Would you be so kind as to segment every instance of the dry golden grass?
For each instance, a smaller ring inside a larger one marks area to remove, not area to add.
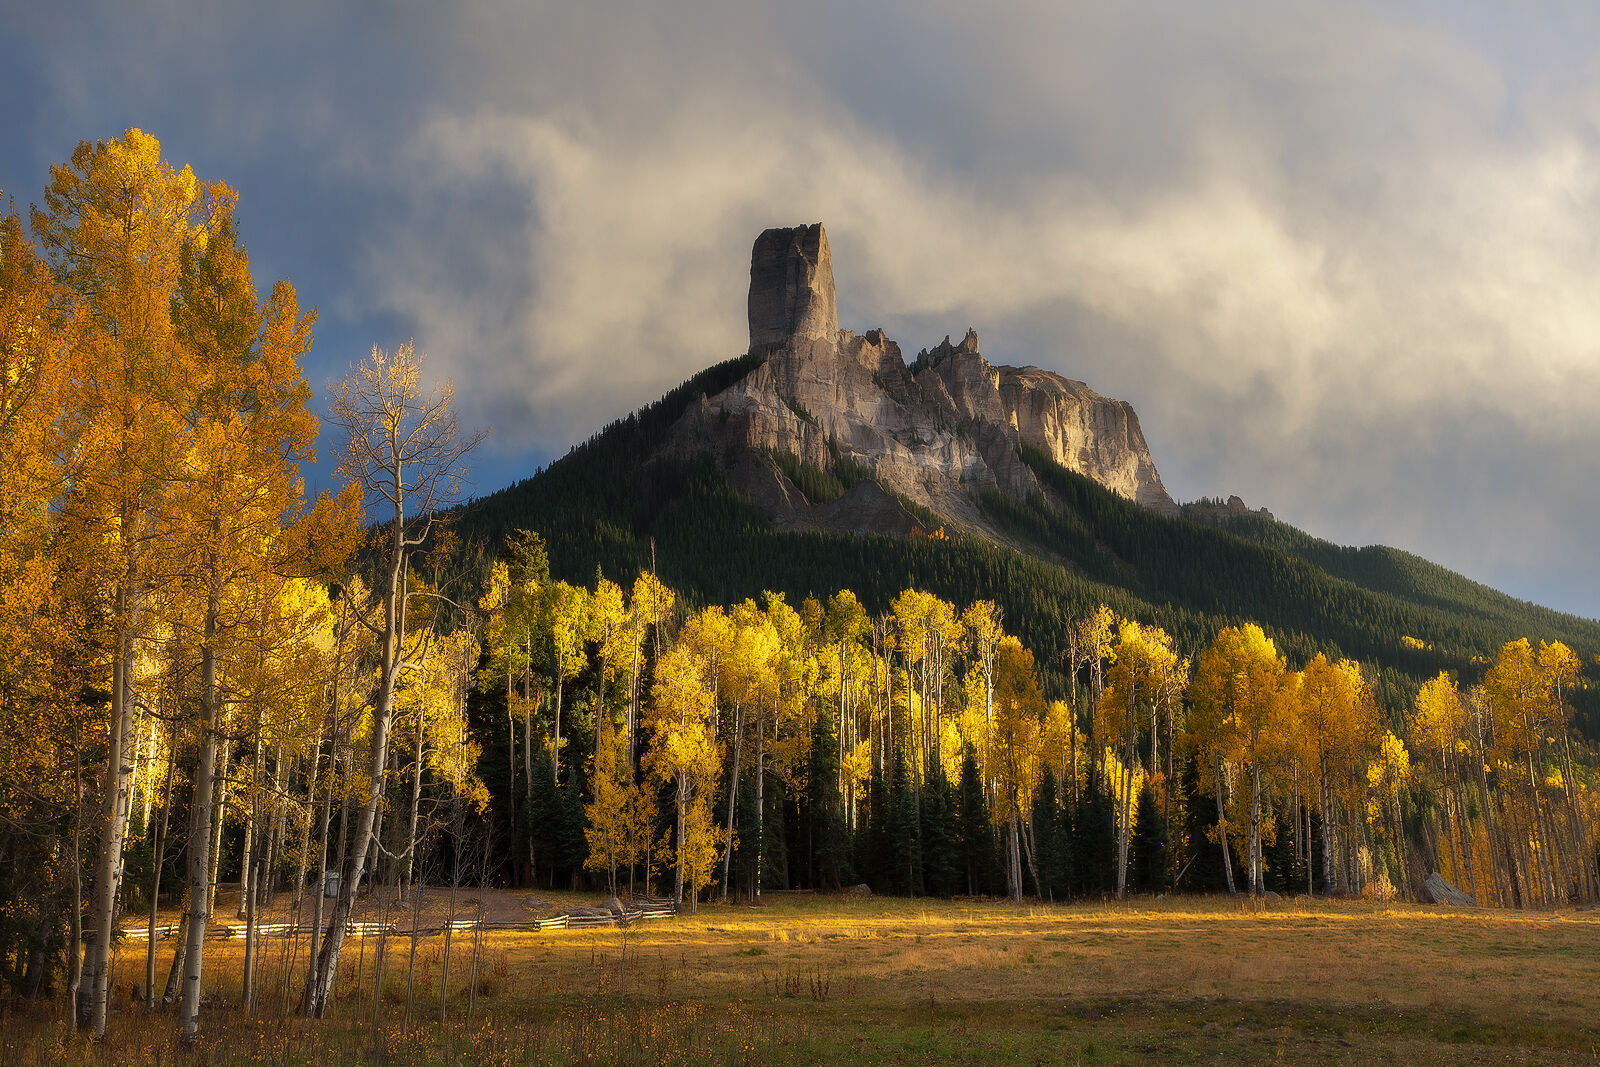
[[[119,955],[117,1011],[102,1049],[68,1038],[48,1010],[11,1005],[0,1038],[0,1062],[388,1063],[683,1062],[1153,1062],[1201,1060],[1373,1063],[1588,1062],[1600,1056],[1600,912],[1514,913],[1320,901],[1255,904],[1221,899],[1180,899],[1111,905],[1040,906],[778,895],[760,906],[702,906],[699,913],[613,931],[485,934],[469,1020],[470,934],[452,938],[452,978],[445,1023],[438,1020],[443,939],[420,941],[411,1025],[403,1025],[409,938],[390,939],[374,1028],[373,940],[350,944],[335,1018],[312,1024],[283,1016],[284,976],[302,974],[303,961],[285,959],[286,942],[264,943],[263,1005],[252,1021],[236,1012],[241,948],[225,941],[208,954],[205,1043],[195,1056],[179,1056],[171,1041],[176,1019],[131,1006],[127,991],[143,977],[143,945],[127,944]]]

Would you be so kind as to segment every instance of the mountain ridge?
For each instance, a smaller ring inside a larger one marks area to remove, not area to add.
[[[831,302],[812,290],[821,260],[819,239],[811,258],[780,275],[805,281],[804,295],[779,287],[761,301],[789,332],[781,342],[753,327],[750,352],[707,368],[653,403],[604,428],[536,475],[472,502],[458,511],[466,539],[496,547],[513,528],[532,528],[547,537],[555,576],[588,583],[598,569],[623,581],[649,566],[693,601],[726,602],[772,590],[797,599],[850,586],[874,612],[905,585],[916,584],[950,599],[995,598],[1050,676],[1066,620],[1104,601],[1120,613],[1167,626],[1184,650],[1198,650],[1222,626],[1250,619],[1263,624],[1294,663],[1319,651],[1362,658],[1387,679],[1393,701],[1407,702],[1418,681],[1446,669],[1472,682],[1503,641],[1524,637],[1568,642],[1590,666],[1600,647],[1600,623],[1518,600],[1410,554],[1379,546],[1347,549],[1308,535],[1260,511],[1203,502],[1156,511],[1063,464],[1024,437],[1014,438],[998,462],[1027,472],[1019,493],[994,483],[962,486],[962,512],[929,492],[918,499],[825,422],[826,413],[772,387],[805,372],[805,360],[856,360],[868,346],[882,360],[894,345],[878,331],[826,340]],[[891,349],[904,374],[891,388],[909,388],[944,362],[981,360],[971,333],[961,344],[940,345],[908,365]],[[751,435],[736,400],[755,402],[787,436]],[[1586,691],[1576,697],[1591,736],[1600,735],[1600,709]]]
[[[749,374],[689,408],[668,447],[678,456],[752,449],[791,454],[825,471],[843,461],[866,470],[884,488],[977,533],[994,536],[973,494],[995,489],[1020,499],[1039,489],[1037,478],[1015,453],[1020,440],[1042,449],[1063,465],[1164,514],[1178,513],[1160,478],[1131,405],[1096,393],[1085,384],[1033,366],[1015,367],[990,363],[981,353],[977,330],[969,329],[960,344],[946,339],[907,366],[899,345],[878,328],[859,333],[838,328],[830,248],[821,223],[764,231],[753,243],[748,297],[750,354],[763,360]],[[766,490],[766,474],[746,467],[733,472],[741,488],[762,502],[783,496]],[[846,516],[842,529],[860,527],[859,516]],[[897,532],[901,517],[892,515],[885,532]]]

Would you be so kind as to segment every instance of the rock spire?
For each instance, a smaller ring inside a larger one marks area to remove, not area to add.
[[[748,311],[751,351],[763,351],[795,340],[833,342],[837,339],[838,327],[831,255],[825,231],[820,223],[790,228],[766,229],[755,241],[752,251]]]

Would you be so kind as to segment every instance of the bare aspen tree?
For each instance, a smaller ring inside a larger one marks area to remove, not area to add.
[[[371,781],[356,818],[355,834],[341,873],[339,891],[320,948],[314,981],[304,1008],[307,1016],[322,1016],[331,997],[339,954],[356,894],[356,874],[364,869],[379,806],[385,788],[395,691],[404,663],[402,649],[405,627],[404,577],[409,554],[426,541],[437,509],[453,502],[461,487],[465,458],[482,436],[461,433],[452,407],[453,389],[448,383],[427,391],[422,384],[422,356],[409,341],[390,354],[376,347],[334,391],[331,417],[347,439],[341,466],[343,476],[362,491],[370,509],[385,511],[386,528],[381,531],[383,574],[377,618],[355,604],[356,617],[379,641],[378,687],[371,702],[373,719],[367,763]]]

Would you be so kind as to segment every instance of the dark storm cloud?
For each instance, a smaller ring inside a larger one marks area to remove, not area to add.
[[[761,227],[821,219],[830,227],[845,326],[885,325],[911,351],[975,324],[992,359],[1050,367],[1135,403],[1168,486],[1181,498],[1231,491],[1333,540],[1393,542],[1520,594],[1593,616],[1600,586],[1586,537],[1600,510],[1595,487],[1600,175],[1600,27],[1589,5],[1196,3],[1086,4],[506,4],[299,6],[218,14],[214,5],[19,7],[0,32],[10,110],[0,184],[27,200],[75,141],[142,124],[202,173],[238,184],[257,268],[291,276],[325,315],[313,378],[320,383],[367,347],[417,335],[474,419],[495,426],[485,490],[742,346],[745,256]]]

